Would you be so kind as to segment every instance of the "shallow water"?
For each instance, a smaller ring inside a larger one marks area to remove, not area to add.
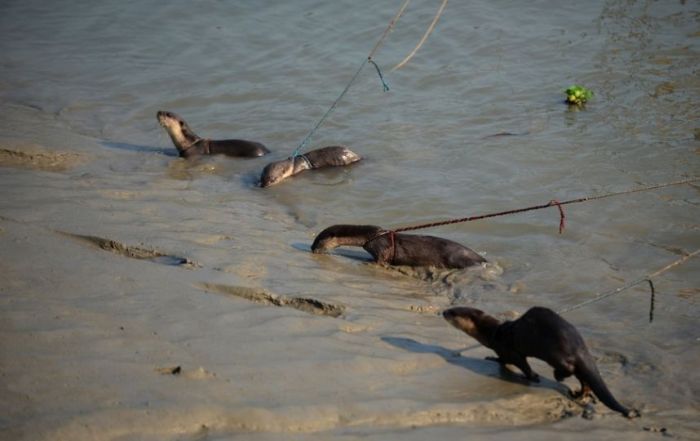
[[[700,187],[688,185],[566,207],[567,229],[559,236],[556,208],[424,231],[468,245],[492,261],[488,268],[453,272],[384,269],[370,263],[366,252],[349,249],[321,256],[308,252],[315,234],[336,222],[392,227],[491,212],[676,180],[700,174],[698,2],[450,2],[434,33],[406,68],[390,71],[415,45],[435,13],[438,2],[413,1],[375,57],[392,89],[386,94],[370,65],[310,142],[313,147],[345,143],[366,159],[350,168],[305,173],[264,191],[255,185],[264,164],[288,156],[341,92],[402,2],[222,2],[213,0],[127,3],[23,0],[0,3],[0,186],[1,361],[0,436],[7,439],[224,439],[244,433],[254,439],[391,439],[590,438],[658,439],[661,427],[678,438],[696,438],[698,427],[700,280],[696,259],[656,279],[655,322],[648,324],[648,288],[643,285],[566,315],[583,333],[610,388],[620,401],[643,411],[644,418],[629,422],[596,405],[597,418],[588,422],[552,381],[530,387],[481,358],[490,352],[448,326],[436,313],[450,304],[472,304],[494,314],[520,313],[537,304],[559,310],[652,272],[700,246]],[[257,139],[273,151],[265,158],[246,160],[212,157],[188,162],[180,159],[154,116],[160,108],[180,113],[201,137]],[[576,82],[596,93],[585,110],[566,107],[562,90]],[[181,376],[163,375],[158,369],[182,365]],[[551,381],[551,368],[535,363],[535,369]]]

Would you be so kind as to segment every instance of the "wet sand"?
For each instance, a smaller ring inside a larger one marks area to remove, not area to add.
[[[65,10],[36,0],[0,5],[0,48],[5,55],[0,75],[0,440],[249,440],[600,439],[620,440],[699,439],[700,275],[696,258],[656,279],[655,321],[649,324],[649,289],[643,285],[566,315],[585,338],[610,389],[622,404],[640,409],[643,417],[629,421],[597,403],[590,420],[542,362],[531,363],[544,380],[535,386],[484,358],[492,353],[443,321],[438,312],[451,305],[473,305],[500,317],[514,317],[536,304],[559,310],[634,280],[700,247],[700,186],[688,185],[567,207],[567,229],[560,236],[556,209],[424,231],[468,245],[490,261],[485,267],[458,271],[378,267],[361,248],[314,256],[309,249],[315,234],[335,223],[363,223],[392,227],[496,211],[676,180],[700,174],[697,6],[691,2],[556,2],[527,5],[452,2],[433,35],[408,67],[387,76],[393,91],[384,94],[370,68],[313,140],[313,148],[342,142],[366,158],[355,167],[304,173],[266,191],[255,186],[264,164],[288,155],[335,98],[399,5],[298,2],[269,6],[217,3],[66,4]],[[200,135],[215,138],[237,137],[262,141],[273,151],[269,157],[249,160],[209,157],[194,161],[180,159],[154,116],[162,107],[182,114]],[[415,45],[436,7],[415,2],[377,58],[385,72]],[[560,89],[579,81],[597,93],[586,109],[566,108]]]
[[[422,439],[435,436],[457,439],[466,431],[477,440],[505,436],[516,439],[565,433],[571,438],[586,438],[599,429],[601,438],[658,439],[661,428],[685,439],[694,437],[696,372],[682,368],[693,363],[697,354],[668,347],[674,363],[645,360],[635,348],[647,331],[604,337],[599,326],[583,327],[607,383],[622,402],[641,409],[645,417],[631,422],[597,404],[593,422],[581,418],[584,408],[567,398],[565,387],[553,381],[550,368],[536,361],[532,366],[546,378],[536,386],[484,359],[490,352],[447,325],[437,313],[456,299],[488,308],[497,293],[516,295],[523,286],[505,283],[498,263],[462,271],[384,269],[368,262],[362,252],[315,256],[307,251],[313,235],[281,208],[270,204],[250,204],[218,212],[204,206],[196,180],[174,180],[166,176],[179,159],[161,155],[151,159],[157,172],[142,171],[124,178],[113,155],[89,155],[91,140],[72,138],[73,151],[11,145],[2,165],[4,194],[0,224],[2,327],[2,439],[224,439],[235,434],[251,439],[367,439]],[[316,261],[315,282],[298,273],[293,288],[285,287],[286,280],[269,276],[269,243],[281,240],[291,245],[278,250],[274,259]],[[275,219],[264,229],[236,228],[225,219],[235,215]],[[645,385],[669,376],[689,381],[662,394]],[[341,267],[347,291],[324,292],[324,278],[335,284]],[[657,326],[663,328],[672,315],[662,305]],[[677,395],[686,396],[687,407],[678,406]],[[523,431],[510,431],[508,427],[528,427]],[[686,289],[687,299],[698,294]]]

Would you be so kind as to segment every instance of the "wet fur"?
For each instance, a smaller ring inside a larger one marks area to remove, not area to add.
[[[292,176],[307,170],[331,167],[345,166],[361,160],[362,158],[348,148],[343,146],[329,146],[307,152],[303,155],[274,162],[267,165],[262,172],[260,181],[261,187],[267,187],[278,183]]]
[[[213,140],[202,138],[195,134],[186,122],[180,117],[172,112],[164,111],[158,111],[157,118],[161,126],[166,130],[178,151],[179,156],[187,158],[195,156],[221,154],[229,156],[240,157],[260,157],[270,152],[263,144],[257,142],[237,139],[221,140]]]
[[[444,311],[443,316],[452,325],[468,334],[485,346],[495,351],[498,356],[497,361],[502,364],[511,364],[519,368],[529,380],[539,382],[539,376],[533,372],[527,361],[527,357],[533,357],[544,361],[554,368],[554,376],[557,381],[561,381],[573,374],[581,382],[581,391],[573,396],[585,396],[592,391],[605,405],[629,418],[639,416],[638,412],[622,406],[613,396],[602,379],[593,358],[587,348],[583,339],[574,326],[550,309],[541,307],[533,307],[517,320],[502,322],[478,309],[465,307],[455,307]]]
[[[395,255],[390,235],[380,227],[369,225],[335,225],[327,228],[317,235],[311,247],[314,253],[327,252],[340,246],[355,246],[362,247],[371,254],[377,263],[389,265],[424,266],[432,266],[446,268],[462,268],[486,262],[486,260],[472,250],[457,243],[446,239],[431,236],[413,235],[398,233],[394,234],[395,246]]]

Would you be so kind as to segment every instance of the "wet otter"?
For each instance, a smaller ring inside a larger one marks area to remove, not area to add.
[[[371,254],[377,263],[391,265],[424,266],[432,266],[446,268],[462,268],[486,262],[484,258],[470,249],[450,240],[431,236],[414,235],[394,233],[377,226],[367,225],[335,225],[327,228],[317,235],[311,248],[314,253],[326,252],[340,246],[357,246],[362,247]]]
[[[343,146],[330,146],[310,151],[305,154],[270,163],[264,169],[261,176],[261,187],[267,187],[276,184],[289,177],[306,170],[329,167],[344,166],[361,160],[362,158],[348,148]]]
[[[161,126],[165,128],[171,138],[181,157],[187,158],[202,155],[223,154],[228,156],[243,157],[260,157],[270,152],[263,144],[257,142],[237,139],[221,140],[213,140],[202,138],[195,134],[185,121],[180,117],[172,112],[164,111],[157,111],[157,118]]]
[[[534,357],[544,361],[554,368],[554,377],[559,382],[573,374],[581,383],[581,391],[572,394],[575,398],[589,396],[591,391],[609,408],[631,418],[639,416],[638,411],[629,409],[623,406],[615,399],[602,380],[594,360],[587,348],[583,339],[574,326],[550,309],[542,307],[533,307],[517,320],[502,322],[478,309],[467,307],[454,307],[444,311],[443,316],[450,324],[466,333],[487,347],[495,351],[499,358],[490,358],[502,364],[511,364],[519,368],[530,381],[539,382],[539,376],[533,372],[527,361],[526,357]]]

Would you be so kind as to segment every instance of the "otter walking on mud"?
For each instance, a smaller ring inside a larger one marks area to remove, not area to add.
[[[371,254],[377,263],[391,265],[422,266],[432,266],[446,268],[462,268],[486,262],[484,258],[472,250],[457,243],[446,239],[430,236],[414,235],[394,233],[377,226],[367,225],[335,225],[327,228],[317,235],[311,248],[314,253],[324,253],[341,246],[358,246],[363,248]]]
[[[167,111],[157,111],[157,118],[160,124],[167,132],[171,138],[181,157],[189,158],[194,156],[220,154],[237,157],[260,157],[270,152],[263,144],[257,142],[237,139],[221,140],[213,140],[202,138],[195,134],[186,122],[179,116],[174,113]]]
[[[264,169],[261,176],[260,183],[261,187],[267,187],[278,183],[287,178],[307,170],[331,167],[345,166],[361,160],[362,158],[348,148],[343,146],[329,146],[322,148],[310,151],[304,154],[291,157],[284,160],[273,162],[267,165]]]
[[[443,316],[450,324],[466,333],[487,347],[495,351],[498,356],[495,360],[502,364],[511,364],[519,368],[530,381],[539,382],[539,376],[533,372],[526,358],[531,357],[541,359],[554,368],[554,377],[559,382],[573,374],[581,383],[581,390],[571,395],[576,398],[588,396],[592,392],[609,408],[631,418],[639,416],[639,412],[622,406],[613,396],[603,381],[593,358],[589,352],[583,339],[574,326],[550,309],[542,307],[533,307],[517,320],[502,322],[478,309],[467,307],[454,307],[444,311]]]

